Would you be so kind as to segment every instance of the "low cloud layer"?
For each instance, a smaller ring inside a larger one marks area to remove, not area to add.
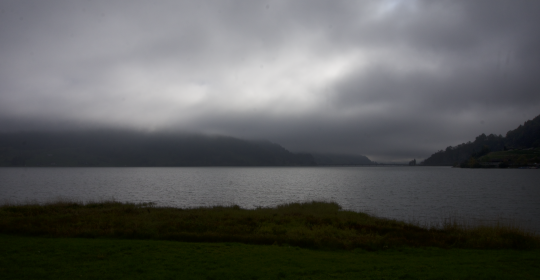
[[[0,6],[0,131],[112,127],[151,131],[169,130],[221,134],[250,139],[265,139],[276,142],[293,151],[348,153],[363,154],[377,161],[401,161],[426,157],[437,150],[471,140],[481,133],[503,134],[540,113],[540,38],[536,27],[540,25],[540,4],[535,1],[399,1],[232,1],[225,1],[21,1],[1,1]]]

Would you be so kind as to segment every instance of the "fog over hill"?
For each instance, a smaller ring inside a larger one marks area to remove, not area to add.
[[[226,136],[209,136],[189,134],[167,133],[142,133],[122,131],[102,131],[58,132],[36,132],[4,133],[0,134],[0,166],[312,166],[317,164],[310,154],[293,154],[279,145],[266,141],[248,141]]]
[[[377,162],[405,162],[426,158],[439,149],[472,140],[481,133],[502,135],[540,112],[540,15],[540,1],[528,0],[373,0],[351,1],[312,0],[244,0],[76,1],[62,0],[32,1],[4,0],[0,3],[0,132],[107,130],[143,131],[161,134],[185,132],[208,135],[228,135],[242,139],[265,139],[295,153],[317,153],[337,155],[364,155]]]

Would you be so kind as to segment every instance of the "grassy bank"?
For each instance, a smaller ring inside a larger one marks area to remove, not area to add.
[[[487,164],[495,162],[499,162],[503,165],[500,165],[504,167],[514,168],[528,166],[533,167],[537,167],[540,162],[540,148],[535,149],[531,148],[529,149],[491,152],[479,158],[478,161],[481,164]]]
[[[2,279],[186,279],[540,279],[540,250],[521,251],[515,250],[478,250],[464,249],[410,248],[370,252],[363,250],[340,251],[314,250],[284,246],[266,246],[235,243],[190,243],[166,241],[89,239],[26,237],[0,235],[0,274]]]
[[[282,205],[273,208],[243,209],[237,206],[187,209],[156,207],[150,204],[137,204],[114,202],[85,203],[65,202],[58,202],[48,204],[6,205],[0,206],[0,233],[33,236],[58,237],[85,237],[170,240],[196,242],[237,242],[249,244],[273,244],[325,249],[352,249],[359,248],[371,250],[411,247],[465,248],[476,249],[540,249],[540,236],[509,225],[481,226],[466,226],[451,220],[439,228],[427,228],[404,222],[380,218],[363,213],[342,210],[338,204],[323,202],[297,203]]]

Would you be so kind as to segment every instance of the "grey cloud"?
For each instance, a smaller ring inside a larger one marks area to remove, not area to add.
[[[307,1],[231,1],[134,1],[126,2],[96,1],[84,2],[62,1],[33,2],[3,1],[0,8],[0,130],[79,129],[99,126],[150,130],[163,129],[225,134],[234,136],[275,141],[294,151],[318,151],[365,154],[376,160],[403,160],[426,157],[436,150],[471,140],[480,133],[503,133],[540,113],[540,38],[535,27],[540,25],[540,4],[533,1]]]

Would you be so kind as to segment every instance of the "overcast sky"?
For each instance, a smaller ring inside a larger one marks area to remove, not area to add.
[[[355,1],[279,1],[232,0],[214,1],[59,1],[1,0],[0,5],[0,131],[101,128],[125,128],[146,131],[181,131],[228,135],[248,139],[266,139],[277,143],[294,152],[323,152],[363,154],[376,161],[387,162],[426,158],[437,150],[472,140],[481,133],[503,134],[540,113],[540,1],[461,1],[369,0]]]

